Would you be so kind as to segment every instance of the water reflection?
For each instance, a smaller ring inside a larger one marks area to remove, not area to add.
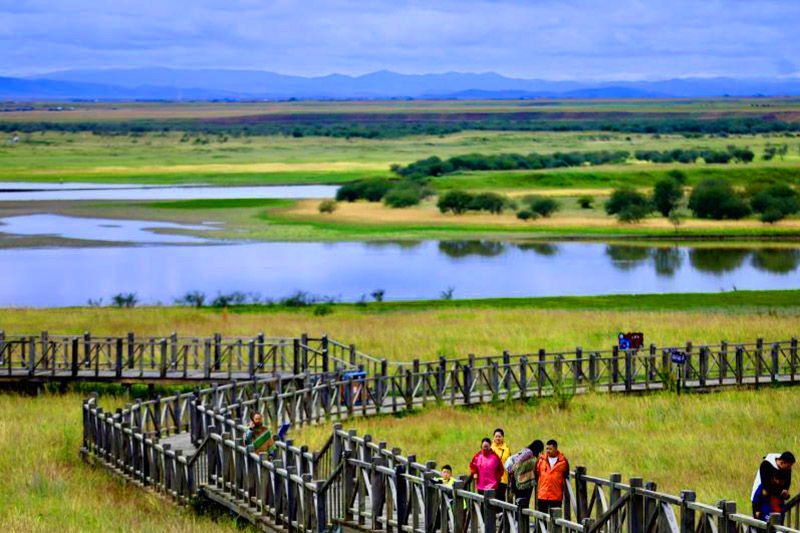
[[[655,248],[652,253],[657,275],[669,277],[674,276],[683,263],[683,257],[681,251],[676,247],[671,248]]]
[[[755,270],[777,274],[791,273],[800,267],[800,249],[792,248],[741,248],[719,247],[655,247],[628,245],[606,245],[605,252],[614,267],[623,271],[629,271],[635,268],[652,264],[657,275],[667,277],[673,276],[682,268],[687,257],[690,265],[696,271],[718,276],[741,270],[749,259],[750,264]]]
[[[748,249],[726,248],[692,248],[689,252],[689,259],[692,266],[698,271],[717,274],[732,272],[740,268],[751,251]]]
[[[495,257],[503,254],[506,248],[504,243],[496,241],[440,241],[438,247],[440,252],[451,258],[462,258],[471,256],[488,257]]]
[[[630,270],[644,263],[650,256],[650,247],[617,245],[607,245],[605,250],[606,254],[611,260],[614,266],[622,270]]]
[[[557,245],[552,243],[522,243],[515,246],[522,251],[532,251],[541,256],[553,256],[559,254],[559,249]]]
[[[800,250],[796,249],[780,248],[761,248],[755,250],[752,254],[751,263],[756,269],[783,274],[789,273],[797,269],[800,264]]]

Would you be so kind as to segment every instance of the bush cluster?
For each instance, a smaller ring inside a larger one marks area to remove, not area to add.
[[[731,161],[737,161],[745,163],[749,163],[753,160],[755,155],[753,151],[748,148],[739,148],[733,145],[729,145],[726,150],[700,149],[677,149],[661,151],[653,150],[640,150],[635,152],[634,156],[636,160],[648,161],[656,163],[671,163],[675,162],[689,164],[696,162],[698,159],[702,159],[707,163],[727,164]]]
[[[444,194],[440,197],[437,203],[438,210],[443,213],[451,212],[457,215],[462,214],[468,211],[486,211],[494,214],[498,214],[502,213],[504,209],[515,207],[513,203],[505,196],[490,192],[475,194],[459,190],[455,190]]]
[[[644,218],[653,211],[653,204],[647,196],[628,186],[624,186],[614,190],[611,196],[605,205],[606,212],[610,215],[616,215],[621,222],[635,223]]]
[[[720,179],[710,179],[697,184],[693,189],[689,199],[688,206],[698,218],[721,220],[726,219],[738,220],[750,214],[751,210],[744,197],[734,189],[730,182]]]
[[[372,202],[384,201],[386,205],[395,208],[400,208],[418,205],[430,192],[422,181],[403,180],[394,182],[384,178],[374,178],[346,184],[337,189],[336,200],[352,202],[363,199]]]

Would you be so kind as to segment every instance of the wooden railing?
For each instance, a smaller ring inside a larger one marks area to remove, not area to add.
[[[318,374],[366,368],[372,373],[380,370],[381,362],[358,351],[352,345],[347,347],[326,337],[311,338],[306,335],[294,338],[267,337],[262,333],[254,337],[223,337],[219,333],[207,338],[183,338],[174,333],[166,337],[138,337],[134,335],[96,337],[87,332],[80,336],[40,334],[36,335],[8,335],[0,330],[0,378],[32,379],[138,380],[189,380],[212,381],[246,380],[259,376],[279,374]]]
[[[434,462],[419,463],[415,455],[402,455],[401,450],[337,426],[319,452],[309,452],[307,447],[297,447],[291,442],[278,442],[276,457],[256,453],[242,442],[245,428],[239,420],[225,414],[212,414],[213,424],[206,426],[195,452],[188,456],[160,442],[159,435],[140,432],[132,407],[105,414],[92,397],[83,404],[84,422],[83,457],[143,486],[149,486],[181,503],[203,495],[228,507],[264,529],[321,533],[337,526],[366,531],[425,533],[642,533],[798,533],[799,498],[792,499],[782,526],[776,514],[765,522],[737,513],[736,502],[723,500],[712,505],[697,502],[694,492],[686,490],[677,495],[658,492],[656,484],[635,477],[624,483],[618,473],[606,478],[590,476],[582,466],[575,467],[567,484],[561,508],[542,514],[524,503],[498,500],[493,493],[479,494],[471,490],[467,478],[459,478],[451,488],[435,482],[440,475]],[[189,429],[179,424],[163,431]]]

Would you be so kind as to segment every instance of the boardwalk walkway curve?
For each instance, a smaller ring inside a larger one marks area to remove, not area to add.
[[[437,473],[434,463],[419,464],[415,457],[336,426],[325,446],[313,452],[290,441],[279,443],[276,459],[244,447],[244,422],[252,411],[263,412],[269,424],[289,421],[296,425],[328,422],[434,404],[458,405],[563,393],[565,387],[577,393],[590,391],[629,392],[672,387],[669,349],[640,352],[592,352],[585,359],[577,353],[538,357],[529,362],[527,356],[492,356],[402,365],[394,373],[343,380],[341,372],[272,376],[208,387],[189,393],[129,404],[113,413],[105,413],[92,396],[83,405],[84,432],[81,453],[86,461],[104,466],[138,484],[152,487],[180,503],[202,496],[224,505],[268,532],[320,532],[334,528],[392,533],[709,533],[800,533],[800,498],[793,498],[784,526],[736,513],[735,502],[697,503],[691,490],[675,496],[658,492],[656,485],[633,477],[626,484],[616,473],[607,479],[589,476],[582,467],[575,468],[562,507],[547,515],[472,492],[463,479],[452,490],[432,482]],[[693,359],[681,368],[687,387],[704,389],[721,386],[797,382],[797,341],[741,344],[681,348]]]

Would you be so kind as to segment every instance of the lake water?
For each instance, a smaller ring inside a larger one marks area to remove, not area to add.
[[[159,185],[147,186],[127,184],[67,183],[63,184],[47,183],[0,182],[0,201],[113,200],[160,200],[274,198],[330,198],[335,196],[338,186],[320,185],[265,186],[236,187]]]
[[[399,243],[264,243],[180,246],[168,245],[127,247],[14,249],[0,250],[0,306],[56,306],[85,305],[88,299],[108,301],[119,292],[136,292],[141,303],[171,302],[191,290],[204,291],[211,299],[217,294],[239,291],[277,300],[298,290],[343,301],[355,301],[377,289],[383,289],[387,300],[437,299],[443,291],[453,287],[453,298],[467,298],[689,292],[800,288],[800,248],[766,247],[757,248],[669,247],[614,245],[595,243],[508,243],[485,241],[427,241]]]
[[[201,225],[191,225],[162,222],[75,217],[49,214],[37,214],[0,218],[0,233],[5,233],[24,236],[57,236],[72,239],[118,242],[147,243],[207,243],[210,239],[163,232],[193,230],[206,231],[216,229],[212,222]]]

